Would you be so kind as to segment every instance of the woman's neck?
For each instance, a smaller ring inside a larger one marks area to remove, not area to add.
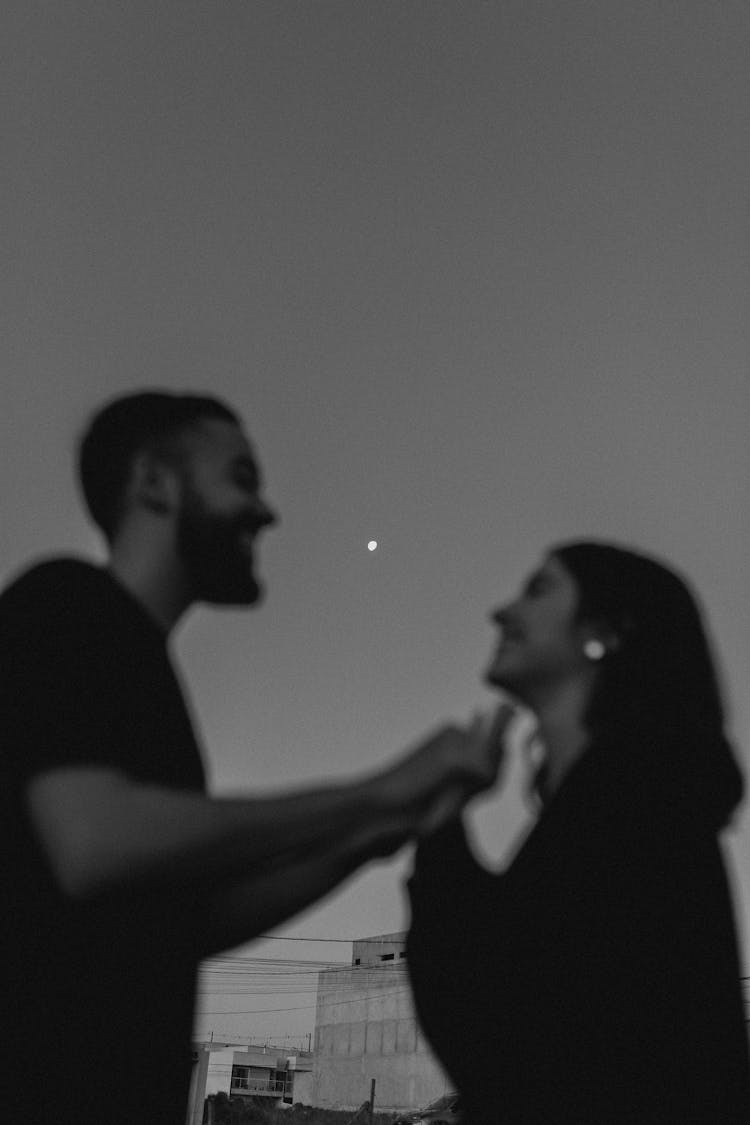
[[[576,684],[570,684],[568,690],[560,690],[553,696],[538,702],[534,708],[538,722],[538,735],[545,749],[544,780],[545,795],[549,796],[556,791],[569,771],[587,748],[589,737],[583,719],[588,694],[582,696]]]

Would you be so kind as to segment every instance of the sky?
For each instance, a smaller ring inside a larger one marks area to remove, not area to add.
[[[0,577],[7,578],[34,558],[62,551],[102,558],[102,546],[83,515],[73,476],[75,441],[89,413],[116,394],[147,387],[213,392],[231,401],[245,419],[282,523],[262,540],[265,603],[253,612],[195,610],[180,627],[173,645],[203,744],[211,790],[218,794],[272,791],[321,779],[356,777],[385,763],[444,719],[465,719],[494,701],[480,681],[494,639],[487,613],[514,590],[552,542],[579,535],[613,539],[659,554],[686,572],[702,598],[723,671],[733,737],[750,769],[750,679],[748,470],[750,261],[747,231],[750,10],[744,1],[440,0],[228,0],[218,3],[6,0],[0,20],[2,171],[0,318],[2,356]],[[266,940],[234,952],[246,991],[227,996],[222,964],[209,967],[196,1031],[221,1037],[305,1035],[313,1028],[315,992],[288,990],[313,963],[349,959],[348,939],[405,928],[408,852],[369,869]],[[513,757],[503,787],[470,812],[479,854],[501,866],[527,817],[518,794],[522,769]],[[726,843],[750,965],[750,817],[744,812]],[[267,959],[287,959],[299,973],[273,995]]]

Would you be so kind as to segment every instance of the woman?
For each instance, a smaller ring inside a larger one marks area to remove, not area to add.
[[[742,798],[742,778],[725,738],[719,688],[698,610],[684,583],[666,567],[641,555],[607,544],[579,542],[553,548],[516,600],[493,614],[502,636],[485,678],[534,712],[545,757],[535,784],[541,811],[535,827],[504,874],[492,875],[474,860],[459,821],[420,844],[410,888],[412,915],[408,960],[418,1014],[432,1046],[465,1099],[467,1125],[664,1123],[712,1125],[750,1122],[750,1079],[731,898],[717,836]]]

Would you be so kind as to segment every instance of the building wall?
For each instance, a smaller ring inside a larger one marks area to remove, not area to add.
[[[417,1023],[406,971],[404,932],[365,939],[353,943],[352,968],[326,970],[319,973],[312,1089],[312,1105],[355,1110],[370,1097],[371,1080],[375,1078],[375,1107],[383,1111],[419,1107],[451,1088],[449,1081],[432,1054]]]
[[[307,1105],[312,1105],[313,1087],[313,1077],[312,1070],[295,1070],[293,1073],[292,1100],[293,1104],[300,1103]]]
[[[205,1092],[205,1096],[214,1095],[220,1092],[229,1094],[231,1074],[234,1054],[236,1048],[230,1045],[221,1049],[211,1049]]]
[[[210,1056],[210,1051],[202,1045],[193,1045],[193,1059],[186,1115],[186,1125],[202,1125],[204,1101]]]

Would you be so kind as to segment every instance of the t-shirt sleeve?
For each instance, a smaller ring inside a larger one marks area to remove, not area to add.
[[[121,769],[126,746],[127,710],[118,681],[116,648],[108,637],[108,614],[100,576],[95,568],[80,564],[49,564],[29,573],[4,595],[0,629],[2,640],[0,691],[0,744],[7,772],[20,784],[41,772],[73,765],[106,765]]]

